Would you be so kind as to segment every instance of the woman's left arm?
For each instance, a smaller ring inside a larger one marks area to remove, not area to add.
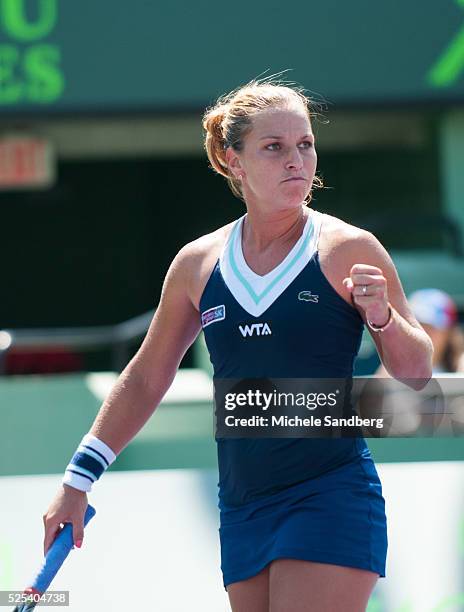
[[[354,243],[350,245],[351,256],[347,260],[357,262],[352,264],[347,277],[343,281],[344,286],[351,294],[352,301],[367,324],[380,356],[382,363],[389,374],[396,379],[421,379],[428,380],[432,374],[432,365],[433,345],[429,337],[414,317],[408,305],[397,271],[391,258],[385,249],[373,234],[362,230]],[[377,326],[384,331],[374,331]]]

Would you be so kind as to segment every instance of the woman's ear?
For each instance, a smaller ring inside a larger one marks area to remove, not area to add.
[[[226,160],[230,171],[236,179],[241,180],[243,174],[243,170],[240,159],[237,153],[230,147],[226,148]]]

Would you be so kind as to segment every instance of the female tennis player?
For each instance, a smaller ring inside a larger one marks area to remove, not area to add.
[[[44,550],[48,549],[62,522],[72,522],[75,546],[80,546],[83,536],[83,518],[87,503],[86,491],[144,425],[171,384],[182,357],[203,327],[216,378],[350,378],[364,323],[368,325],[386,370],[396,378],[430,378],[432,343],[410,311],[390,256],[372,234],[309,207],[313,186],[318,185],[312,105],[300,88],[270,80],[250,83],[221,98],[204,114],[205,147],[213,169],[226,178],[234,194],[244,201],[247,212],[236,221],[186,245],[174,259],[164,282],[160,303],[141,348],[126,367],[66,469],[63,484],[44,517],[45,531]],[[221,569],[233,612],[363,612],[377,580],[385,575],[387,536],[385,504],[376,468],[363,438],[317,439],[218,439]]]

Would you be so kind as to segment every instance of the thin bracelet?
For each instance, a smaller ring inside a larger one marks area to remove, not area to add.
[[[393,321],[393,315],[392,308],[390,304],[388,304],[389,314],[387,322],[382,326],[378,326],[371,322],[372,321],[367,320],[368,327],[373,331],[377,333],[385,331],[391,324]]]

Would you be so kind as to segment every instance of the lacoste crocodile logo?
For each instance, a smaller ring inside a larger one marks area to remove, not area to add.
[[[318,303],[319,299],[319,296],[314,294],[313,295],[311,291],[300,291],[298,295],[298,300],[303,301],[309,302]]]

